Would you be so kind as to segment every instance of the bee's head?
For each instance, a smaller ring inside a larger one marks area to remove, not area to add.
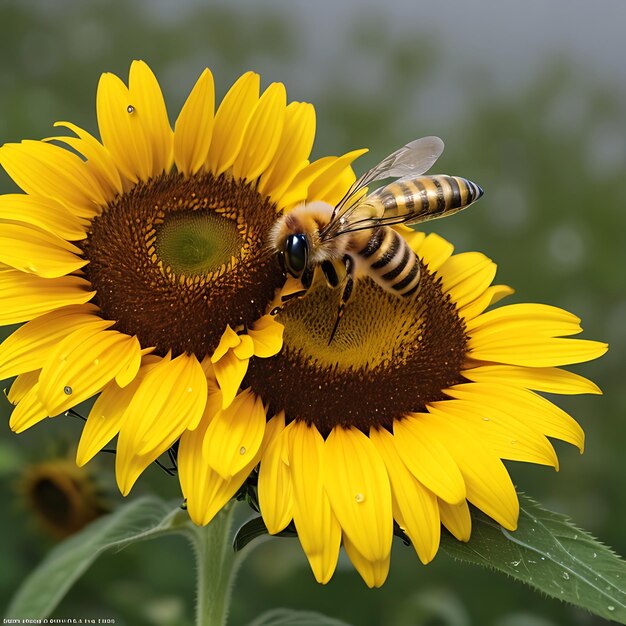
[[[287,235],[284,241],[283,248],[280,255],[281,261],[284,265],[284,269],[294,278],[301,278],[308,266],[309,254],[309,244],[306,235],[302,233],[296,233]]]

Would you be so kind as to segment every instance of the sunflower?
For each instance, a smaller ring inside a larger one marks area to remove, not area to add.
[[[76,533],[89,523],[108,512],[110,508],[105,484],[100,481],[97,472],[77,467],[72,457],[60,456],[26,466],[19,484],[21,494],[27,507],[43,529],[56,539],[62,539]]]
[[[438,551],[442,523],[458,540],[469,541],[471,530],[470,502],[508,529],[515,530],[520,509],[515,489],[502,460],[525,461],[559,468],[556,453],[548,438],[564,440],[583,450],[584,432],[569,415],[539,394],[543,392],[564,394],[601,393],[594,383],[559,366],[595,359],[607,350],[605,343],[569,338],[582,330],[577,317],[561,309],[543,304],[513,304],[485,310],[512,292],[508,286],[492,285],[497,266],[481,252],[454,254],[452,245],[434,233],[428,236],[399,227],[422,264],[421,286],[416,298],[401,299],[382,290],[369,277],[360,280],[331,345],[328,341],[336,316],[339,294],[318,279],[303,299],[289,301],[276,318],[284,326],[283,349],[274,358],[252,360],[241,391],[230,406],[181,436],[180,480],[189,501],[189,514],[199,524],[207,524],[259,462],[258,499],[263,520],[272,535],[293,523],[317,581],[325,584],[335,571],[341,544],[368,587],[381,586],[388,574],[394,524],[409,537],[421,562],[429,563]]]
[[[183,433],[197,429],[219,409],[234,414],[242,399],[235,399],[252,357],[266,359],[281,351],[283,327],[267,313],[283,278],[276,258],[267,245],[267,235],[280,212],[311,199],[335,203],[354,178],[350,163],[364,151],[309,162],[315,131],[315,111],[309,103],[287,101],[284,84],[274,83],[261,93],[259,75],[249,71],[234,83],[215,112],[214,79],[208,69],[203,72],[186,100],[172,130],[159,84],[147,64],[137,61],[131,64],[128,86],[114,74],[103,74],[97,89],[97,116],[101,140],[69,122],[58,123],[70,133],[40,141],[25,141],[0,147],[0,164],[25,193],[0,195],[0,291],[2,298],[1,324],[25,323],[0,345],[0,379],[17,376],[8,397],[15,406],[9,426],[19,433],[46,418],[61,415],[82,402],[97,396],[86,422],[77,452],[78,465],[84,465],[117,435],[116,477],[120,490],[126,495],[145,468],[176,443]],[[247,464],[257,450],[240,448],[241,463]],[[188,466],[187,447],[180,453],[180,461]]]
[[[332,343],[328,344],[340,295],[317,279],[304,298],[290,300],[276,313],[276,293],[286,293],[283,275],[266,241],[277,215],[303,202],[319,200],[335,205],[355,179],[350,164],[363,150],[308,162],[315,129],[312,105],[286,102],[284,87],[274,83],[259,97],[259,78],[250,72],[237,81],[213,116],[213,83],[207,70],[197,82],[171,131],[157,81],[143,62],[131,66],[129,88],[109,73],[101,79],[96,102],[102,143],[78,127],[64,123],[76,136],[2,147],[0,162],[27,194],[0,197],[0,285],[4,298],[3,323],[27,322],[0,346],[0,377],[18,375],[8,395],[16,406],[9,425],[18,432],[95,396],[79,445],[77,459],[82,466],[117,435],[116,475],[121,492],[127,494],[145,467],[176,444],[179,478],[191,519],[205,526],[243,487],[256,489],[260,510],[269,531],[274,535],[293,523],[317,581],[325,583],[333,576],[341,544],[368,586],[380,586],[387,577],[394,525],[404,530],[424,564],[435,558],[442,524],[459,540],[468,541],[471,531],[470,502],[509,530],[516,527],[519,504],[503,459],[559,466],[549,437],[584,447],[580,425],[539,393],[600,393],[597,385],[559,367],[592,359],[606,352],[605,343],[570,338],[581,330],[578,317],[560,309],[542,304],[514,304],[486,310],[513,290],[493,283],[497,266],[477,252],[453,255],[453,246],[439,237],[397,228],[421,260],[422,278],[416,297],[402,299],[386,293],[367,277],[360,280]]]

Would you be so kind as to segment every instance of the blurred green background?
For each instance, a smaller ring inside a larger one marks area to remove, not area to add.
[[[433,134],[441,136],[448,146],[435,171],[470,177],[486,189],[485,198],[471,210],[429,227],[453,241],[458,251],[481,250],[499,263],[499,280],[517,288],[510,301],[546,302],[568,309],[582,317],[586,337],[610,342],[610,352],[601,360],[574,369],[599,383],[605,396],[560,398],[557,403],[577,418],[587,432],[587,450],[581,458],[573,448],[557,443],[562,469],[558,474],[545,468],[508,463],[517,486],[550,508],[566,514],[622,554],[626,554],[625,417],[626,283],[625,273],[626,75],[622,26],[626,21],[626,8],[618,0],[602,2],[602,7],[572,0],[514,3],[444,1],[439,3],[351,1],[342,2],[161,1],[0,0],[0,143],[50,136],[54,120],[70,120],[95,132],[95,89],[100,72],[112,71],[125,78],[132,58],[146,59],[162,82],[172,121],[204,66],[212,67],[220,97],[236,77],[250,68],[260,72],[264,82],[285,81],[291,99],[312,101],[317,108],[318,130],[314,156],[337,154],[362,146],[372,149],[356,166],[360,172],[411,138]],[[245,563],[234,592],[231,624],[244,624],[266,609],[283,606],[321,611],[357,625],[534,626],[600,624],[601,620],[542,596],[496,574],[456,563],[440,554],[430,566],[422,567],[411,548],[395,544],[389,580],[381,590],[369,591],[343,557],[332,581],[326,587],[316,585],[296,540],[265,541]],[[99,560],[61,605],[57,617],[115,617],[117,625],[177,625],[191,623],[194,591],[193,557],[183,540],[170,539],[137,546]],[[19,437],[0,427],[0,493],[4,512],[0,519],[0,608],[52,545],[30,514],[18,489],[23,468],[78,440],[81,424],[69,417],[49,420]],[[154,467],[148,470],[135,490],[178,497],[177,481]],[[98,467],[105,481],[113,480],[112,459],[103,454]],[[2,424],[7,422],[10,406],[1,398]],[[0,181],[3,193],[14,189],[5,175]]]

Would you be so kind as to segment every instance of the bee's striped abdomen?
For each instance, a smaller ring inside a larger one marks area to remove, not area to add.
[[[362,238],[356,252],[359,264],[362,270],[386,290],[400,296],[408,296],[414,293],[418,286],[420,278],[420,264],[418,258],[401,235],[389,227],[380,227],[372,231],[366,231],[371,235],[368,239]]]
[[[412,179],[404,179],[391,183],[382,189],[380,193],[374,193],[367,202],[378,207],[378,211],[385,219],[397,217],[404,217],[403,221],[407,223],[418,222],[452,214],[467,207],[483,195],[482,189],[473,182],[461,177],[444,175],[422,176]]]

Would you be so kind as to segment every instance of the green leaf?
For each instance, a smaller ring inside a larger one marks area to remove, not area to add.
[[[258,617],[247,626],[350,626],[348,623],[316,612],[302,611],[296,611],[289,609],[282,608],[270,610]]]
[[[519,494],[521,506],[518,528],[515,532],[508,532],[483,513],[474,508],[472,516],[473,526],[471,541],[467,543],[459,542],[446,532],[442,534],[441,549],[454,558],[498,570],[539,590],[547,595],[570,603],[613,621],[626,624],[626,562],[587,533],[578,529],[564,516],[546,510],[525,495]],[[253,540],[268,533],[261,517],[256,517],[242,526],[235,537],[234,548],[240,550]],[[289,530],[284,536],[294,536]]]
[[[110,514],[101,518],[54,548],[24,582],[12,600],[6,612],[6,617],[16,619],[44,619],[51,613],[72,586],[96,559],[99,555],[108,550],[120,549],[132,543],[148,539],[171,532],[179,532],[182,528],[177,519],[180,510],[156,498],[146,497],[129,502]]]
[[[515,532],[509,532],[481,512],[474,510],[472,515],[473,527],[470,543],[461,543],[446,533],[442,537],[441,548],[454,558],[498,570],[539,590],[547,595],[570,603],[610,620],[626,625],[626,562],[587,533],[578,529],[564,516],[546,510],[525,495],[519,494],[521,507],[518,528]]]

